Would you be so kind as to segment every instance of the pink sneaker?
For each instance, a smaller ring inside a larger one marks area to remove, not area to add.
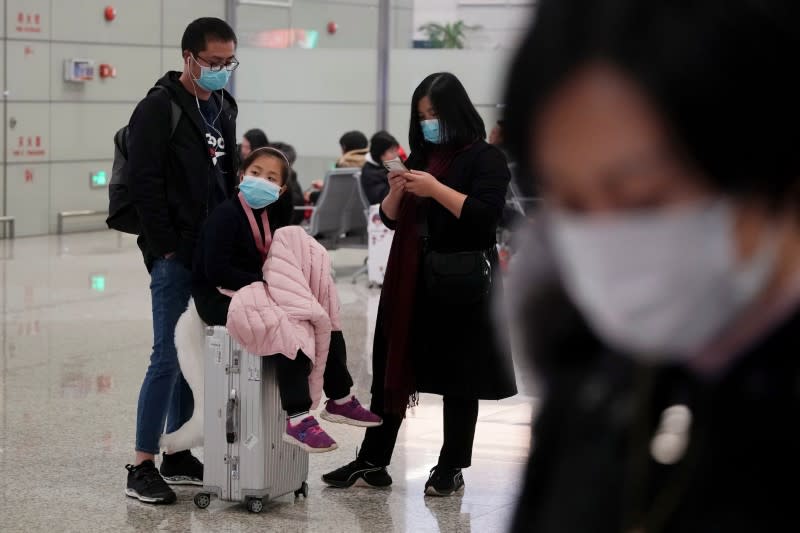
[[[374,427],[379,426],[383,423],[381,418],[363,407],[353,395],[350,400],[343,405],[339,405],[332,399],[327,400],[325,408],[320,414],[321,418],[331,422],[347,424],[360,427]]]
[[[283,441],[299,447],[310,453],[318,453],[331,451],[337,449],[337,444],[320,426],[316,419],[312,416],[308,416],[295,426],[292,426],[287,419],[286,433],[283,436]]]

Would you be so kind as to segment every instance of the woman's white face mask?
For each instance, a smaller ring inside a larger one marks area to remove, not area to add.
[[[719,201],[669,209],[643,210],[615,215],[573,215],[556,208],[550,208],[547,215],[548,231],[566,290],[584,314],[595,331],[611,346],[638,359],[652,361],[685,360],[714,340],[763,290],[774,271],[778,244],[767,237],[753,256],[744,263],[737,258],[733,208],[727,201]]]

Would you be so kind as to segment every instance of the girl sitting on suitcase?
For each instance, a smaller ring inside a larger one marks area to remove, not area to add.
[[[263,259],[271,243],[271,235],[279,228],[289,224],[293,210],[292,202],[284,192],[291,167],[283,153],[273,148],[266,147],[252,151],[243,163],[238,195],[220,204],[207,219],[200,236],[194,262],[192,294],[198,314],[207,325],[226,325],[231,298],[220,292],[219,287],[230,293],[263,279]],[[285,440],[310,452],[324,452],[336,449],[336,443],[309,413],[312,402],[309,390],[308,375],[311,369],[311,360],[301,351],[294,360],[277,355],[277,375],[282,406],[288,414]],[[350,392],[353,382],[346,365],[346,349],[341,330],[331,333],[331,346],[324,374],[324,391],[328,399],[321,415],[326,420],[363,427],[373,427],[382,424],[381,418],[364,408]]]

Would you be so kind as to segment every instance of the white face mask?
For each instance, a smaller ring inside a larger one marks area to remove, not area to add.
[[[723,331],[762,290],[773,272],[777,253],[776,241],[770,240],[745,264],[739,264],[736,252],[733,209],[726,201],[669,210],[640,211],[632,214],[583,216],[552,210],[548,213],[548,230],[565,287],[569,295],[582,311],[595,331],[610,345],[638,359],[655,361],[688,359]]]

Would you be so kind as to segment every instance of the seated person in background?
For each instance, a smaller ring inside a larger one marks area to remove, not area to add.
[[[281,142],[276,142],[271,144],[271,146],[282,152],[286,157],[292,167],[287,185],[293,210],[290,220],[290,225],[298,225],[304,220],[304,212],[301,210],[295,210],[294,207],[303,207],[305,204],[303,192],[299,182],[298,175],[296,171],[293,167],[296,161],[297,154],[293,146],[289,144]]]
[[[278,199],[285,193],[291,167],[283,153],[271,147],[265,147],[253,151],[243,162],[238,195],[220,204],[211,214],[202,229],[195,257],[192,286],[192,295],[200,318],[208,325],[226,325],[231,298],[218,290],[236,291],[255,282],[263,281],[263,267],[272,239],[272,233],[289,222],[289,215],[279,205]],[[294,360],[277,355],[277,375],[282,406],[287,413],[287,424],[284,440],[309,452],[326,452],[337,448],[336,443],[308,413],[312,403],[308,383],[311,361],[301,351]],[[353,382],[346,365],[346,351],[343,337],[340,332],[333,332],[331,346],[338,345],[329,354],[324,375],[324,390],[329,399],[321,416],[329,421],[367,427],[381,425],[381,419],[363,407],[349,392]]]
[[[361,172],[360,184],[365,193],[370,205],[380,204],[389,192],[388,171],[383,167],[383,162],[398,157],[399,144],[395,138],[386,131],[379,131],[373,135],[370,141],[370,148]]]
[[[336,168],[361,168],[365,161],[368,150],[368,141],[365,135],[359,131],[351,131],[342,135],[339,141],[343,155],[339,159],[336,164]]]
[[[335,164],[335,168],[361,168],[364,164],[368,151],[368,141],[366,137],[362,132],[354,130],[344,133],[339,141],[342,155]],[[320,195],[324,184],[322,180],[315,180],[311,183],[311,187],[304,193],[304,198],[308,204],[315,205]]]
[[[248,157],[251,152],[256,149],[268,146],[270,144],[264,131],[256,128],[255,129],[251,129],[244,133],[239,149],[241,160],[243,160]]]

